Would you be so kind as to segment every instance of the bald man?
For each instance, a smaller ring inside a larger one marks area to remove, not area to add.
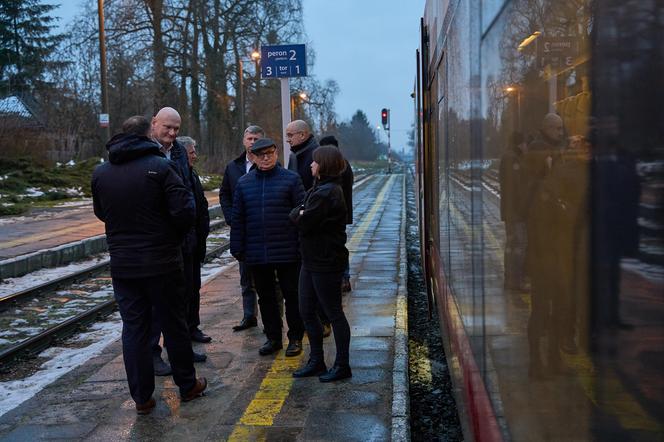
[[[286,140],[289,144],[295,161],[290,160],[288,168],[290,170],[296,171],[302,179],[305,191],[308,191],[313,185],[314,180],[312,175],[310,166],[313,160],[312,157],[313,152],[319,145],[311,132],[310,126],[304,120],[294,120],[286,126]]]
[[[161,145],[161,152],[170,160],[175,163],[177,171],[185,185],[194,195],[195,190],[186,148],[176,141],[181,123],[181,118],[178,112],[170,107],[164,107],[158,111],[151,121],[151,137]],[[181,248],[183,260],[183,271],[185,282],[185,300],[188,312],[191,304],[194,287],[194,255],[197,242],[195,229],[193,225],[186,234]],[[171,367],[162,360],[159,342],[161,331],[160,323],[155,319],[153,326],[151,340],[155,374],[159,376],[166,376],[171,374]],[[205,354],[194,352],[194,362],[203,362],[207,359]]]
[[[560,255],[560,227],[557,221],[560,214],[558,181],[554,171],[562,161],[562,150],[564,146],[564,132],[563,121],[560,116],[551,113],[544,116],[539,130],[525,153],[525,188],[527,193],[524,205],[527,209],[526,216],[526,266],[531,282],[531,312],[528,324],[529,352],[529,375],[533,378],[540,378],[558,371],[561,366],[559,347],[562,336],[566,334],[562,329],[566,324],[562,317],[564,282],[566,275],[562,274],[559,263]],[[542,348],[541,340],[545,340],[547,345]]]

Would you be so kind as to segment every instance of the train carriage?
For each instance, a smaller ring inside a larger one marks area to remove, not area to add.
[[[655,0],[428,0],[422,21],[416,87],[418,124],[417,181],[422,252],[432,311],[440,317],[465,435],[469,440],[663,440],[664,429],[664,195],[664,3]]]

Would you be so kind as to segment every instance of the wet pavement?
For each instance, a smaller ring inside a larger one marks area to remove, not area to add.
[[[29,214],[22,216],[0,218],[0,260],[7,259],[26,254],[99,235],[104,234],[104,224],[96,218],[93,212],[91,199],[86,203],[75,206],[56,207],[45,209],[33,209]],[[206,194],[210,205],[218,204],[218,192],[209,190]]]
[[[298,357],[286,358],[282,350],[275,356],[260,357],[257,350],[264,341],[261,326],[234,334],[230,329],[242,318],[238,271],[236,265],[211,279],[202,290],[202,329],[214,339],[211,344],[195,344],[195,350],[208,354],[208,361],[197,366],[198,375],[207,377],[209,384],[205,397],[188,403],[180,403],[177,390],[170,377],[157,379],[155,395],[157,406],[151,415],[137,417],[127,387],[119,341],[115,341],[100,355],[51,384],[31,399],[0,417],[0,440],[297,440],[402,440],[407,433],[407,386],[402,372],[405,368],[404,324],[405,302],[405,251],[402,175],[378,176],[372,178],[356,195],[355,225],[348,231],[353,291],[344,298],[344,306],[351,328],[351,379],[329,384],[321,384],[317,378],[293,379],[291,373],[307,360],[308,346],[305,339],[305,352]],[[326,362],[331,367],[334,357],[334,342],[331,336],[325,340]]]

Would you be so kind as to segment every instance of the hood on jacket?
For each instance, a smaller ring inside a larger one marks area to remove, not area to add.
[[[121,133],[115,135],[107,142],[106,147],[109,153],[109,161],[113,164],[119,164],[128,162],[140,157],[148,155],[158,155],[163,156],[160,150],[160,146],[156,142],[145,136],[139,136],[131,134],[125,134]]]

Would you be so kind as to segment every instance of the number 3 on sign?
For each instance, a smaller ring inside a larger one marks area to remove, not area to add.
[[[272,67],[268,66],[266,68],[267,75],[270,76],[272,75]]]

